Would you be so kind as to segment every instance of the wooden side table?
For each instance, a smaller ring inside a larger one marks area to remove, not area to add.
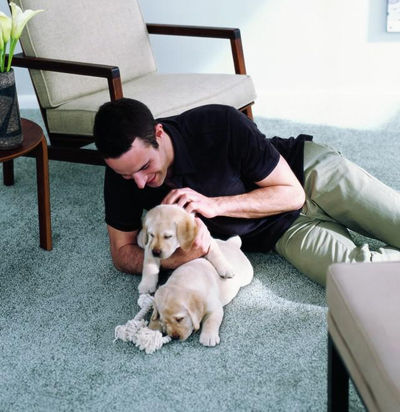
[[[23,141],[22,146],[12,150],[0,150],[0,160],[3,164],[3,176],[4,184],[8,186],[14,184],[14,174],[13,159],[21,156],[28,155],[36,158],[37,185],[38,201],[40,245],[43,249],[52,250],[51,220],[50,211],[50,200],[49,181],[47,144],[46,139],[40,126],[29,120],[21,118],[23,135]]]

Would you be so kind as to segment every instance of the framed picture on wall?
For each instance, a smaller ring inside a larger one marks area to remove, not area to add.
[[[387,0],[387,31],[390,32],[400,32],[400,0]]]

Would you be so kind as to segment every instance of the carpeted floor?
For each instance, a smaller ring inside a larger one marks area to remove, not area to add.
[[[121,274],[111,265],[106,228],[103,222],[102,167],[50,162],[52,223],[54,249],[50,253],[39,248],[36,197],[36,176],[34,159],[20,158],[15,161],[15,185],[11,187],[0,186],[1,261],[0,266],[0,411],[7,411],[151,411],[155,410],[176,411],[323,411],[326,407],[326,306],[324,289],[310,281],[275,254],[249,254],[255,269],[255,278],[226,309],[221,332],[221,344],[214,348],[201,347],[195,334],[185,342],[172,342],[153,355],[146,355],[131,344],[121,342],[113,343],[114,327],[132,318],[138,309],[136,305],[138,277]],[[399,190],[398,156],[400,152],[400,141],[396,133],[386,129],[372,131],[346,130],[260,118],[256,121],[269,138],[274,135],[286,137],[304,132],[314,135],[316,141],[330,143],[385,182]],[[351,392],[351,411],[363,410],[356,394]],[[23,116],[40,122],[38,111],[24,111]],[[357,235],[357,243],[365,240]]]

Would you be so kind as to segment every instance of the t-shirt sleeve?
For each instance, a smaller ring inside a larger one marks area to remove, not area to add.
[[[232,113],[233,118],[234,143],[235,149],[238,153],[241,160],[240,166],[242,177],[249,182],[253,183],[261,180],[268,176],[275,168],[279,162],[280,154],[270,141],[257,127],[255,123],[242,113],[236,111]]]
[[[139,203],[140,196],[135,196],[136,192],[139,190],[133,180],[128,180],[124,179],[110,168],[106,165],[104,184],[105,219],[105,221],[109,226],[122,231],[132,231],[140,229],[141,225],[141,218],[143,210],[143,205]]]

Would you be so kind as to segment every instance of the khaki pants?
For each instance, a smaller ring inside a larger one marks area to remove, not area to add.
[[[371,262],[400,260],[400,193],[390,188],[347,159],[330,147],[312,142],[305,142],[304,153],[304,162],[306,202],[299,217],[278,241],[275,247],[276,251],[290,262],[299,270],[320,284],[325,285],[327,268],[330,264],[340,262]],[[352,240],[348,229],[384,242],[387,246],[371,251],[368,245],[356,246]]]

